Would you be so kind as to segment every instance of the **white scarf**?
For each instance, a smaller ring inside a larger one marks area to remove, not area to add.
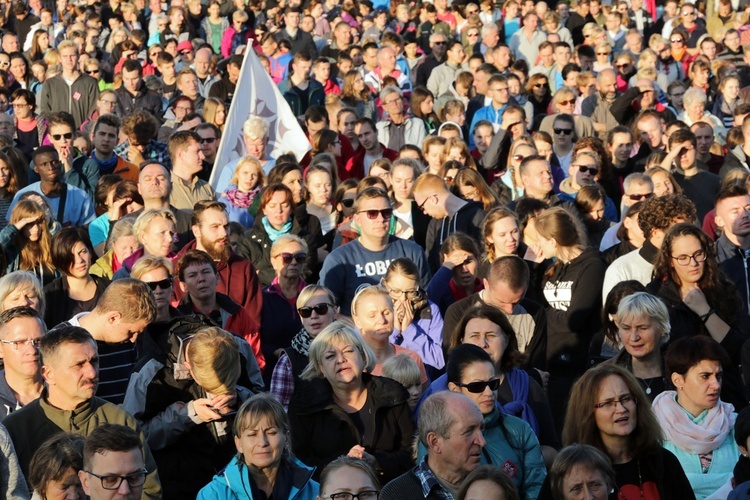
[[[721,401],[714,407],[703,413],[707,413],[700,424],[694,422],[689,413],[676,402],[676,391],[664,391],[653,400],[652,407],[664,433],[666,440],[672,442],[681,449],[692,454],[705,454],[719,448],[733,428],[737,416],[732,405]]]

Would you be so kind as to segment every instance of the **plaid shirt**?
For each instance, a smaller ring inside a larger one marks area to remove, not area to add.
[[[290,358],[283,352],[275,366],[270,384],[270,391],[282,405],[287,412],[289,404],[294,392],[294,376],[292,370],[292,366]]]
[[[151,140],[143,154],[144,159],[155,161],[165,166],[169,170],[171,170],[171,160],[169,156],[167,144],[155,140]],[[128,157],[127,151],[130,146],[129,140],[127,140],[114,148],[114,153],[125,161],[132,162]]]
[[[425,456],[420,463],[413,471],[420,483],[423,491],[424,498],[428,498],[432,494],[432,498],[439,498],[442,500],[455,500],[453,494],[444,488],[429,467],[427,463],[427,456]]]

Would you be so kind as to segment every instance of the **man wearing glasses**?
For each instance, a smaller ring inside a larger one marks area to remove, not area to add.
[[[680,16],[682,21],[681,25],[676,26],[675,28],[679,28],[686,32],[688,36],[687,47],[691,49],[695,49],[700,38],[707,33],[705,26],[702,24],[698,23],[697,11],[693,5],[689,3],[685,3],[680,10]],[[674,45],[676,36],[675,37],[673,36],[671,40]]]
[[[135,431],[126,426],[114,424],[104,424],[95,429],[85,441],[83,457],[83,463],[84,469],[78,472],[82,487],[91,500],[108,500],[116,498],[135,500],[141,498],[146,478],[148,473],[143,455],[141,439]]]
[[[388,266],[392,260],[405,257],[411,259],[420,270],[420,286],[425,286],[431,277],[424,250],[417,243],[391,235],[393,210],[390,199],[385,191],[376,187],[369,187],[358,194],[354,204],[353,222],[360,228],[360,237],[353,241],[332,251],[325,260],[320,275],[319,284],[325,286],[333,293],[341,307],[341,315],[351,316],[350,305],[359,288],[364,285],[376,285],[385,277]]]
[[[42,366],[41,370],[46,386],[40,397],[8,416],[3,421],[13,442],[22,472],[28,476],[30,462],[37,449],[50,438],[62,432],[72,432],[87,438],[104,422],[126,426],[136,432],[141,441],[142,462],[138,464],[140,468],[105,471],[85,462],[87,470],[103,476],[114,474],[123,475],[133,474],[143,470],[149,471],[146,476],[127,482],[131,485],[141,483],[143,490],[143,498],[161,498],[161,487],[154,459],[136,420],[120,407],[94,396],[98,385],[99,359],[96,342],[86,330],[80,327],[64,325],[51,331],[41,338],[39,346]],[[106,480],[104,486],[113,485],[115,481],[110,482]]]
[[[4,368],[0,373],[0,418],[4,418],[9,414],[36,399],[41,395],[44,384],[40,371],[38,346],[40,340],[47,332],[46,326],[35,309],[28,307],[15,307],[6,310],[0,314],[0,351],[4,364]]]

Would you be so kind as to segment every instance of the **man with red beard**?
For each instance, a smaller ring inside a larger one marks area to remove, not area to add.
[[[229,224],[225,205],[220,202],[211,200],[196,203],[192,214],[191,227],[195,240],[186,245],[179,254],[178,258],[191,250],[198,250],[203,251],[210,255],[217,265],[219,280],[217,291],[229,296],[232,300],[243,307],[253,321],[255,326],[259,332],[262,303],[262,294],[260,282],[252,262],[234,253],[231,249],[229,239]],[[176,275],[173,296],[173,305],[179,302],[185,295],[179,284],[179,279]]]

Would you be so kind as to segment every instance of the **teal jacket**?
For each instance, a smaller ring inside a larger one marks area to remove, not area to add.
[[[501,468],[511,476],[519,491],[521,498],[528,500],[536,500],[539,496],[541,488],[546,476],[546,469],[538,440],[529,424],[519,418],[507,415],[501,415],[496,407],[491,413],[485,416],[484,421],[485,428],[483,434],[486,444],[482,452],[481,464],[490,464]],[[427,451],[420,441],[418,462],[423,458]]]
[[[199,492],[196,500],[235,500],[246,499],[253,500],[252,490],[250,485],[252,481],[247,466],[235,456],[222,472],[214,476],[212,481]],[[319,484],[311,478],[315,469],[308,467],[294,458],[290,464],[292,483],[288,500],[315,500],[319,492]]]

